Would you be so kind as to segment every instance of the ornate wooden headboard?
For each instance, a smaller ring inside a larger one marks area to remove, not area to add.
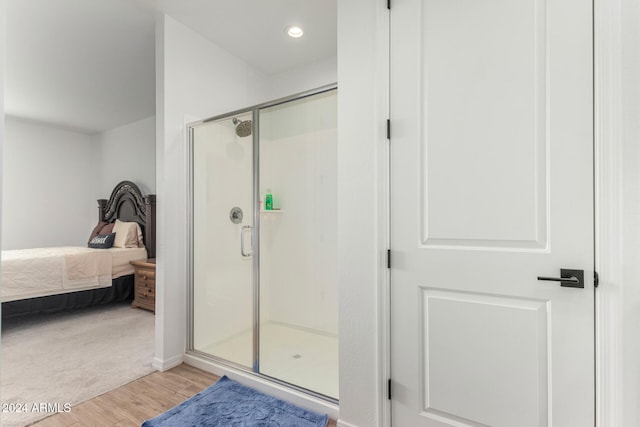
[[[149,258],[155,258],[156,240],[156,219],[155,215],[156,203],[156,196],[152,194],[144,196],[136,184],[129,181],[122,181],[114,188],[109,199],[98,199],[99,221],[103,221],[108,223],[115,222],[116,219],[127,222],[137,222],[140,226],[142,230],[144,238],[144,242]]]

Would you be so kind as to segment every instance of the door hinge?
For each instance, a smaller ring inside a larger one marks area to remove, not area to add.
[[[594,286],[596,289],[599,285],[599,276],[597,272],[598,271],[594,271]]]
[[[388,379],[387,389],[388,399],[389,400],[391,400],[391,379]]]
[[[387,268],[390,269],[391,267],[391,251],[389,248],[387,251]]]
[[[390,119],[387,119],[386,130],[386,138],[390,140],[391,134],[391,126]]]

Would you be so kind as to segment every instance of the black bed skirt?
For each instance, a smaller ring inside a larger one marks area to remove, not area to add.
[[[66,310],[84,308],[91,306],[133,300],[133,295],[134,275],[127,275],[112,280],[112,286],[110,287],[55,295],[7,302],[2,303],[2,319],[39,313],[51,313]]]

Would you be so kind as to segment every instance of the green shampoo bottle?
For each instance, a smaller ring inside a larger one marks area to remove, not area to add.
[[[273,210],[273,197],[270,189],[267,189],[267,191],[265,195],[265,210]]]

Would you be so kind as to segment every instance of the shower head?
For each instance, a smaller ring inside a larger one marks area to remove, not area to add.
[[[234,124],[237,136],[242,137],[246,137],[252,134],[252,121],[250,120],[246,120],[242,121],[234,117],[232,120],[233,124]]]

